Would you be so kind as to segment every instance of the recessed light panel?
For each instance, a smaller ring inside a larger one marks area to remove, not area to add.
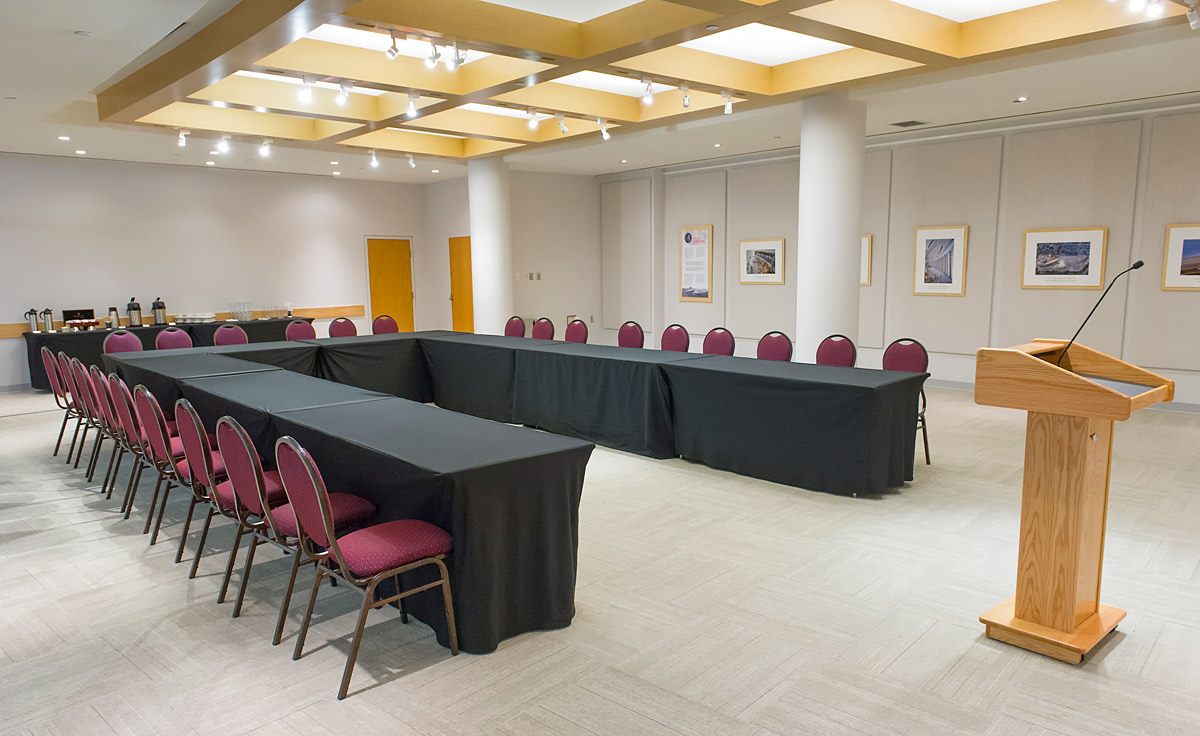
[[[392,39],[387,32],[377,32],[329,24],[325,24],[310,32],[305,38],[331,43],[384,52],[392,46]],[[423,59],[430,55],[430,41],[426,38],[400,38],[398,33],[396,44],[400,56]],[[489,56],[486,52],[471,50],[462,50],[465,57],[464,64]]]
[[[241,70],[234,73],[234,76],[238,76],[292,84],[302,86],[304,82],[301,78],[283,75]],[[315,81],[310,78],[309,86],[340,92],[341,88],[340,84],[322,81]],[[384,90],[352,86],[351,93],[375,96],[386,94]]]
[[[640,0],[483,0],[489,4],[497,5],[570,21],[582,23],[623,8],[637,4]]]
[[[958,22],[966,22],[1048,3],[1055,0],[893,0],[894,2]]]
[[[756,23],[752,23],[681,44],[685,47],[718,55],[768,66],[775,66],[850,48],[846,45]]]
[[[631,97],[642,97],[645,92],[645,83],[639,78],[621,76],[592,71],[581,71],[552,81],[555,83]],[[673,89],[670,85],[652,83],[651,88],[657,93]]]
[[[469,111],[525,119],[529,119],[529,113],[527,109],[518,109],[495,105],[489,105],[477,103],[468,103],[458,107],[457,109]],[[540,121],[554,116],[543,113],[535,113],[535,118]]]

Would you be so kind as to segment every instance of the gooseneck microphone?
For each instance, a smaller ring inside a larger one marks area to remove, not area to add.
[[[1138,260],[1129,267],[1114,277],[1098,301],[1064,349],[1056,362],[1056,366],[1060,366],[1069,349],[1073,344],[1099,306],[1120,277],[1133,270],[1139,269],[1144,266],[1144,261]]]

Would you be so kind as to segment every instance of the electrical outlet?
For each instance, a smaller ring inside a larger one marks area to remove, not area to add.
[[[594,323],[594,315],[590,315],[589,317],[589,321],[590,323]]]
[[[536,276],[536,280],[541,280],[542,278],[542,276],[540,272],[537,272]]]

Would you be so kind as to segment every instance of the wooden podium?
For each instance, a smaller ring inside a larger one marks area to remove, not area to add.
[[[1114,422],[1128,419],[1133,412],[1173,398],[1175,384],[1171,380],[1079,344],[1071,346],[1060,367],[1054,365],[1068,341],[1037,339],[1033,343],[1002,349],[981,348],[977,354],[975,399],[978,404],[1028,410],[1016,594],[980,616],[988,637],[1076,664],[1124,619],[1125,611],[1099,603]]]

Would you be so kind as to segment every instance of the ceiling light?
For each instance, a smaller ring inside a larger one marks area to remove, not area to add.
[[[1024,96],[1020,96],[1012,101],[1015,103],[1024,103],[1024,102],[1028,101],[1028,97]]]
[[[705,30],[711,32],[719,30],[719,26],[717,25],[710,24],[705,27]]]
[[[425,58],[424,63],[425,67],[431,70],[435,68],[440,58],[440,53],[435,43],[430,39],[431,52],[429,56]]]
[[[1143,10],[1146,8],[1148,0],[1129,0],[1128,8],[1130,12],[1138,12]]]
[[[532,108],[528,108],[528,118],[527,125],[530,130],[533,131],[537,130],[539,123],[535,110]]]
[[[213,156],[221,154],[220,153],[220,152],[214,149],[215,150],[210,150],[209,155],[213,155]]]
[[[338,171],[333,171],[332,174],[334,176],[340,176],[342,172]]]
[[[1189,7],[1188,11],[1186,15],[1191,29],[1195,31],[1200,30],[1200,5],[1194,5]]]
[[[602,138],[602,140],[607,141],[611,138],[611,134],[608,131],[608,125],[606,120],[601,118],[597,120],[600,127]]]
[[[562,134],[566,134],[568,131],[568,127],[565,120],[565,115],[562,113],[558,113],[556,117],[558,121],[558,128]]]
[[[416,163],[412,154],[407,154],[408,164],[410,168],[416,168]]]
[[[259,152],[260,157],[269,157],[271,152],[272,139],[264,139],[260,147]]]
[[[221,137],[217,144],[216,148],[219,153],[223,154],[228,152],[230,147],[229,140],[229,136],[226,135]]]
[[[440,173],[440,170],[438,169],[432,169],[431,172],[435,174]]]
[[[419,93],[410,90],[408,93],[408,100],[406,114],[410,118],[417,116],[417,107],[416,102],[419,97]]]
[[[654,98],[654,90],[650,79],[647,78],[643,80],[645,87],[642,98],[643,105],[649,105],[653,104]]]
[[[75,154],[80,155],[86,155],[86,151],[84,150],[77,150],[76,149]]]
[[[215,162],[213,161],[207,161],[204,163],[208,166],[215,166]]]
[[[731,93],[727,90],[723,90],[721,94],[724,100],[724,110],[723,114],[728,115],[732,113],[733,106]]]
[[[71,137],[63,135],[65,136],[58,136],[58,140],[63,141],[69,141]]]
[[[397,39],[395,30],[389,30],[389,34],[391,41],[391,45],[385,52],[386,57],[390,60],[394,60],[399,54],[399,49],[397,43]]]
[[[448,70],[453,71],[460,65],[466,62],[466,58],[465,54],[460,53],[457,40],[452,43],[452,54],[446,59],[445,63]]]
[[[682,99],[682,107],[686,108],[690,107],[690,95],[689,86],[685,83],[686,84],[681,84],[679,88],[683,94]]]
[[[187,139],[188,131],[180,130],[178,134],[177,141],[177,145],[182,148],[187,146]]]
[[[302,81],[301,88],[298,93],[298,97],[301,103],[307,104],[312,101],[312,91],[311,82],[307,76],[303,76]]]
[[[627,159],[623,159],[618,163],[624,164],[628,163],[628,161]]]
[[[377,157],[375,150],[370,150],[370,166],[373,168],[377,168],[381,165]]]
[[[344,106],[348,100],[352,88],[350,83],[343,81],[339,84],[339,91],[337,97],[334,99],[339,106]]]
[[[1146,9],[1147,18],[1157,18],[1162,16],[1164,12],[1164,8],[1159,0],[1150,0],[1149,4]]]
[[[335,166],[339,165],[339,162],[337,161],[329,161],[330,165]]]

